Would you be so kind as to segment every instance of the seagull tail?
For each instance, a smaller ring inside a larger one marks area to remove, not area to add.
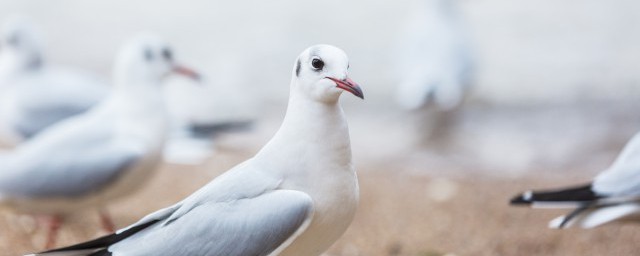
[[[569,220],[567,220],[566,216],[563,215],[555,218],[549,222],[548,227],[548,228],[553,229],[559,229],[568,228],[574,225],[575,221]]]
[[[619,205],[610,206],[599,208],[591,212],[580,220],[580,226],[583,228],[594,228],[612,221],[618,220],[633,215],[640,213],[640,205],[636,204],[623,204]]]
[[[592,189],[592,184],[588,184],[580,186],[548,191],[528,191],[514,197],[510,201],[511,205],[527,206],[536,207],[536,206],[552,208],[573,208],[582,206],[591,202],[593,202],[601,198]]]
[[[35,256],[95,256],[112,255],[112,253],[108,251],[108,247],[125,239],[150,226],[158,222],[160,220],[154,220],[128,228],[124,230],[92,240],[82,243],[70,246],[37,253],[29,254]]]
[[[601,207],[588,209],[588,207],[579,208],[567,215],[558,217],[549,222],[549,228],[560,229],[576,226],[586,229],[594,228],[610,222],[618,220],[640,213],[640,205],[636,204],[619,204],[621,205],[603,206]]]

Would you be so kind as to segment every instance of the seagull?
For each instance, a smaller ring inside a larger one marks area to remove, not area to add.
[[[426,0],[421,3],[414,16],[410,16],[405,27],[402,32],[398,44],[397,74],[402,80],[398,85],[396,97],[398,104],[406,110],[415,110],[431,104],[439,110],[447,111],[456,108],[462,101],[470,83],[473,63],[471,49],[462,23],[453,0]]]
[[[573,226],[578,226],[584,228],[593,228],[616,220],[633,219],[640,216],[640,168],[640,133],[637,133],[627,144],[621,153],[610,167],[599,174],[589,183],[571,187],[547,191],[528,191],[511,199],[511,205],[526,205],[536,208],[563,208],[574,209],[569,214],[556,218],[549,223],[549,228],[565,228]]]
[[[0,35],[0,138],[4,144],[13,146],[31,138],[53,124],[72,116],[85,112],[105,98],[109,92],[109,88],[106,83],[97,76],[89,73],[71,69],[52,66],[47,63],[44,54],[42,43],[37,30],[27,18],[19,16],[10,17],[3,25]]]
[[[296,61],[292,74],[288,107],[282,125],[271,140],[252,158],[230,169],[182,201],[144,217],[136,223],[113,234],[91,241],[64,248],[41,253],[34,255],[212,255],[229,256],[252,255],[319,255],[333,244],[345,231],[354,217],[359,196],[357,179],[351,157],[350,141],[347,123],[338,100],[342,92],[347,91],[363,99],[362,89],[347,76],[349,64],[347,56],[341,49],[328,45],[315,45],[303,51]]]
[[[63,216],[86,208],[98,208],[104,229],[113,231],[113,224],[103,207],[112,200],[131,194],[150,176],[160,161],[168,123],[160,86],[162,80],[167,74],[177,72],[197,79],[196,73],[175,63],[171,49],[165,42],[153,35],[140,35],[124,46],[117,58],[114,70],[115,79],[114,90],[103,102],[86,112],[58,123],[11,151],[0,156],[0,206],[35,215],[47,216],[48,233],[46,247],[52,249]]]

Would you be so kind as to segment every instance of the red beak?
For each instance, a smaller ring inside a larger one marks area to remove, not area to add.
[[[183,75],[196,81],[200,81],[201,77],[198,73],[191,69],[180,65],[174,65],[173,70],[174,73],[178,74]]]
[[[345,90],[362,99],[364,99],[363,93],[359,85],[353,81],[349,78],[348,77],[343,80],[339,80],[335,78],[329,77],[325,77],[335,82],[336,83],[338,88]]]

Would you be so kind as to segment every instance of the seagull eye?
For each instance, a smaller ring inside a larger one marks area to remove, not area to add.
[[[165,48],[164,50],[163,48],[162,54],[165,59],[169,61],[172,61],[173,59],[173,55],[171,51],[171,50]]]
[[[313,68],[317,70],[322,70],[325,64],[324,63],[321,59],[317,58],[314,58],[311,63]]]

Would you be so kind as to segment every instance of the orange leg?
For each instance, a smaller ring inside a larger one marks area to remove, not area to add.
[[[100,208],[98,211],[102,227],[106,232],[111,233],[115,232],[115,226],[107,210],[103,208]]]
[[[45,249],[51,249],[55,247],[58,231],[63,222],[61,217],[57,215],[51,215],[53,216],[48,216],[47,221],[47,238],[45,246]]]

